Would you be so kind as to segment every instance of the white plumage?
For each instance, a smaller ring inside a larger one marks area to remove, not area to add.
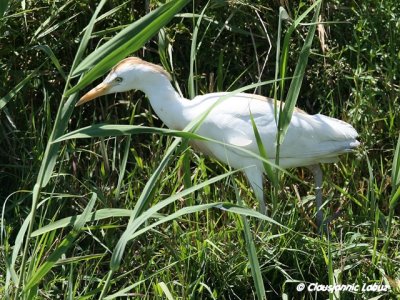
[[[202,115],[214,104],[229,93],[214,93],[198,96],[191,100],[180,97],[171,85],[169,74],[159,66],[144,61],[135,57],[131,57],[124,60],[114,67],[104,81],[81,98],[76,105],[80,105],[101,95],[125,91],[135,89],[143,91],[147,96],[156,113],[169,128],[182,130],[193,120],[198,118]],[[336,161],[339,155],[346,153],[357,147],[359,143],[356,139],[358,135],[355,129],[349,124],[339,120],[319,114],[315,115],[310,115],[301,110],[296,108],[293,113],[290,125],[280,150],[280,156],[279,165],[283,168],[288,168],[306,166],[313,171],[316,180],[317,222],[322,225],[321,196],[322,174],[318,164]],[[275,158],[275,144],[277,132],[276,121],[274,115],[274,103],[273,99],[251,94],[239,93],[224,99],[211,110],[198,129],[197,134],[242,148],[258,154],[258,148],[251,120],[252,115],[269,158]],[[246,167],[244,171],[260,203],[260,210],[265,212],[262,187],[263,177],[263,167],[262,162],[240,151],[217,143],[193,141],[193,146],[204,153],[213,157],[237,169]]]

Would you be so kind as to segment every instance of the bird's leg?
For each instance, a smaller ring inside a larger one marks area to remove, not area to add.
[[[252,188],[259,203],[259,210],[261,214],[267,215],[267,210],[264,199],[263,186],[263,173],[257,167],[254,167],[250,168],[246,168],[244,171],[247,178]]]
[[[320,229],[323,224],[323,212],[321,208],[322,204],[322,192],[323,174],[321,168],[319,164],[315,164],[315,165],[308,166],[308,168],[313,174],[315,182],[315,189],[316,207],[317,211],[316,218],[318,228]]]

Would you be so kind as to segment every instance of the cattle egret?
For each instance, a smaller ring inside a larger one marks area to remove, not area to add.
[[[277,132],[276,120],[274,116],[274,100],[257,95],[244,93],[237,93],[222,101],[212,109],[196,131],[200,135],[215,140],[224,142],[220,144],[207,141],[192,141],[194,148],[236,169],[243,169],[246,176],[258,200],[261,212],[266,213],[266,209],[263,195],[263,178],[264,168],[261,161],[241,151],[224,145],[229,144],[260,154],[251,120],[253,118],[264,146],[269,157],[275,157],[275,144]],[[145,93],[158,117],[171,129],[182,130],[193,120],[200,117],[222,97],[229,93],[212,93],[198,96],[191,100],[183,98],[175,91],[171,83],[171,77],[163,68],[135,57],[130,57],[123,60],[112,69],[104,81],[84,95],[75,105],[78,106],[102,95],[133,90],[140,90]],[[315,115],[310,115],[301,110],[296,108],[293,113],[290,125],[280,149],[279,164],[281,168],[308,167],[312,172],[315,178],[317,222],[319,226],[323,224],[322,203],[322,173],[319,163],[328,163],[335,162],[339,155],[349,152],[360,144],[356,139],[358,135],[355,129],[349,124],[340,120],[319,114]]]

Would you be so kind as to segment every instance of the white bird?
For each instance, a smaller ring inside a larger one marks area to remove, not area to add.
[[[133,90],[142,90],[148,98],[152,107],[160,119],[171,129],[182,130],[193,120],[201,116],[222,97],[229,93],[212,93],[198,96],[191,100],[181,97],[173,88],[170,75],[161,67],[136,57],[130,57],[123,60],[112,69],[104,81],[84,95],[75,105],[78,106],[102,95]],[[307,167],[313,172],[316,186],[316,196],[317,224],[322,226],[323,214],[321,209],[322,201],[322,173],[319,163],[328,163],[337,161],[339,155],[349,152],[360,144],[356,139],[358,135],[355,129],[349,124],[340,120],[319,114],[315,115],[310,115],[301,110],[296,108],[293,113],[290,125],[280,149],[279,166],[283,168]],[[268,156],[275,159],[275,144],[277,132],[276,120],[274,116],[274,100],[254,94],[238,93],[219,103],[212,109],[196,132],[202,136],[251,151],[259,155],[259,150],[251,120],[251,115],[255,122]],[[244,172],[259,202],[261,212],[266,212],[263,194],[263,178],[264,168],[261,161],[243,152],[224,145],[207,141],[192,141],[194,148],[236,169],[244,168]]]

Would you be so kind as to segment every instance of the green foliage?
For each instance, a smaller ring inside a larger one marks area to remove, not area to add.
[[[152,299],[239,299],[262,298],[264,290],[268,298],[314,299],[315,293],[295,290],[298,283],[343,284],[390,284],[390,292],[338,293],[318,292],[318,298],[364,299],[379,296],[390,298],[399,297],[400,263],[399,247],[400,93],[400,5],[397,0],[379,1],[322,1],[320,16],[323,23],[316,28],[318,35],[306,37],[312,25],[312,13],[304,15],[311,4],[307,1],[285,1],[286,18],[276,1],[87,1],[1,1],[0,7],[0,201],[3,205],[0,227],[0,299],[115,299],[121,297]],[[104,74],[117,60],[129,55],[136,55],[164,66],[172,73],[174,84],[186,97],[209,92],[245,90],[283,99],[294,84],[296,105],[310,113],[323,113],[349,122],[359,131],[362,145],[359,153],[346,156],[336,165],[326,165],[324,191],[326,216],[334,216],[329,225],[330,239],[319,236],[313,225],[313,192],[309,192],[312,180],[300,170],[291,170],[280,177],[280,188],[275,191],[267,181],[267,206],[274,200],[273,219],[258,214],[256,199],[242,176],[188,148],[179,140],[202,138],[191,132],[179,132],[164,128],[141,93],[135,92],[106,97],[76,110],[74,104],[82,89]],[[310,50],[307,63],[302,50],[304,44]],[[292,77],[304,73],[302,82]],[[271,80],[284,75],[285,81]]]

